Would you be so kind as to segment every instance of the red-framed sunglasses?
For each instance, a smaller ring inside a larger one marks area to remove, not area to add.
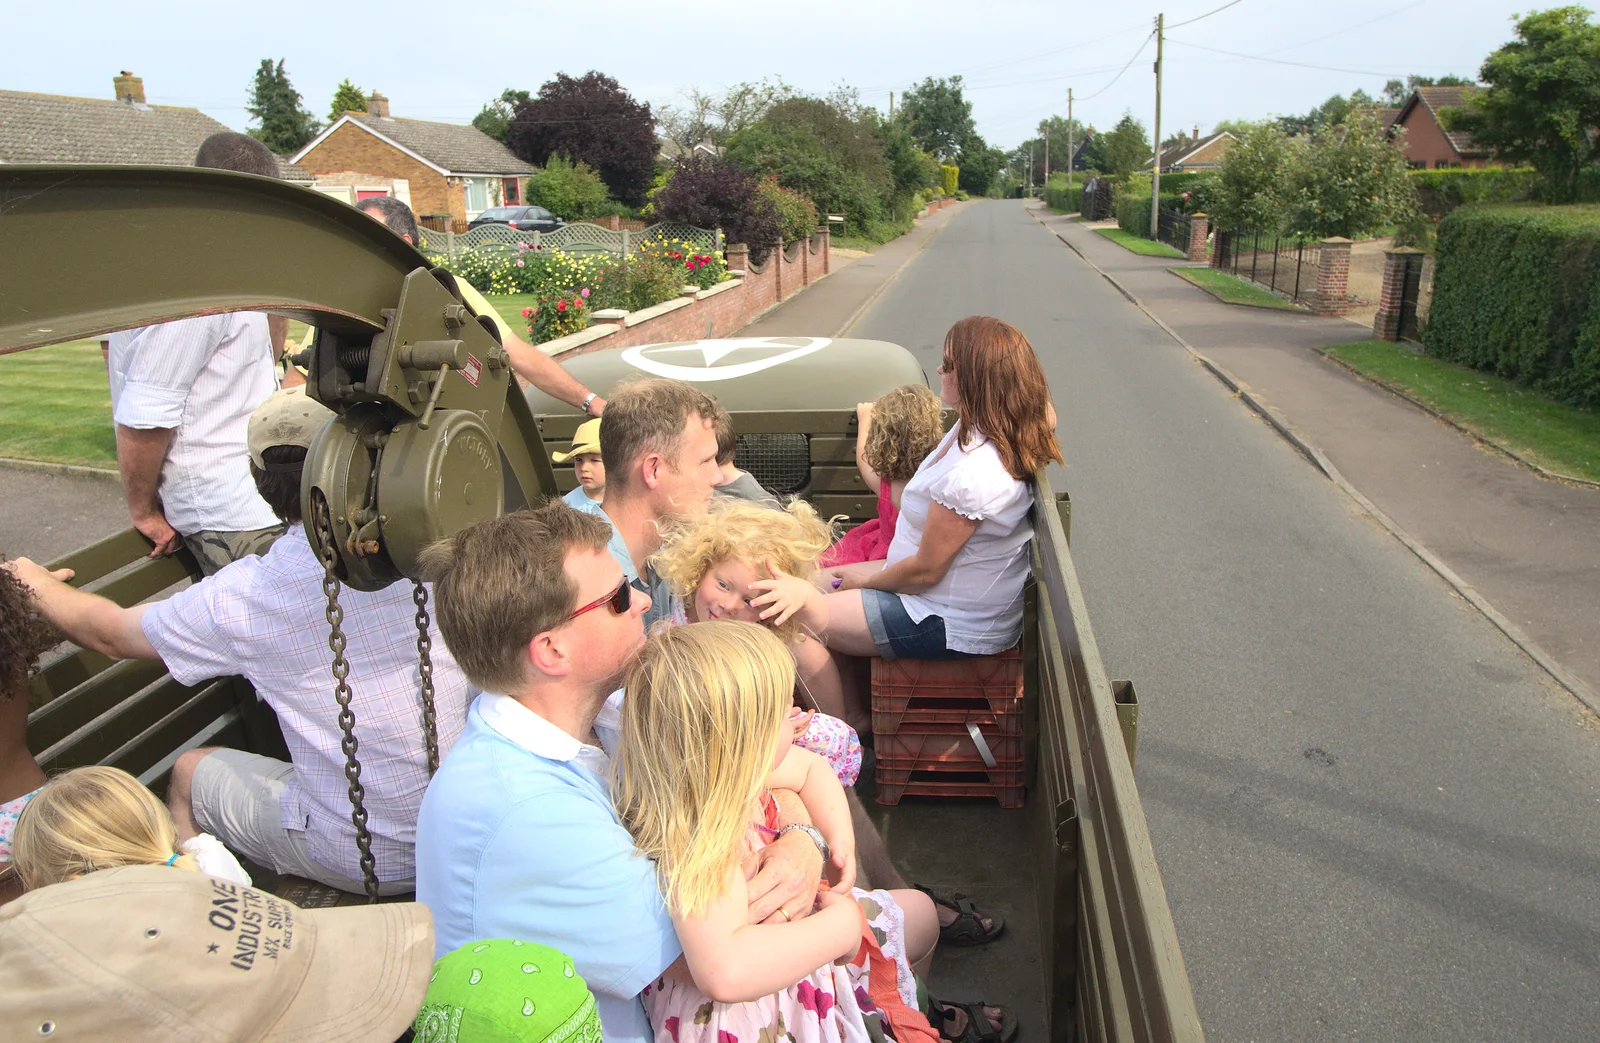
[[[628,579],[624,577],[614,591],[604,597],[579,608],[560,622],[564,624],[590,611],[609,604],[614,614],[621,615],[626,613],[630,610],[632,588]]]

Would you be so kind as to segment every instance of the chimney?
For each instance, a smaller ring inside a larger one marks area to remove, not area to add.
[[[135,76],[126,69],[113,79],[114,89],[116,100],[132,105],[144,105],[146,101],[142,78]]]
[[[375,91],[369,96],[367,107],[367,113],[375,117],[390,118],[389,100],[379,92]]]
[[[1195,141],[1198,142],[1200,138],[1199,132],[1198,125],[1194,125],[1193,132]]]

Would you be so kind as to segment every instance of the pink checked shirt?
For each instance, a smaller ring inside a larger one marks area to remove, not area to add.
[[[292,525],[264,556],[239,559],[203,581],[149,607],[141,627],[175,678],[186,684],[233,674],[244,675],[278,715],[295,770],[279,804],[282,827],[305,831],[309,852],[318,862],[353,879],[361,879],[333,689],[322,569],[300,525]],[[402,580],[377,593],[341,590],[352,702],[373,851],[380,880],[414,877],[416,819],[428,781],[422,722],[412,582]],[[434,627],[430,631],[439,748],[442,759],[462,730],[469,702],[475,695]]]

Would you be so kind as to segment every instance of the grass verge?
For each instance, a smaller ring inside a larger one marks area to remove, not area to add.
[[[98,341],[78,341],[0,356],[0,385],[6,404],[6,422],[0,425],[0,457],[110,469],[116,469],[115,441],[107,375]]]
[[[1545,399],[1500,377],[1426,356],[1387,341],[1365,341],[1330,346],[1322,350],[1368,377],[1413,397],[1481,438],[1504,447],[1550,471],[1600,482],[1600,414]]]
[[[1297,311],[1301,310],[1291,303],[1259,286],[1224,272],[1208,268],[1173,268],[1171,273],[1206,291],[1225,303],[1266,308]]]
[[[1121,228],[1094,228],[1096,233],[1134,253],[1142,255],[1180,258],[1184,256],[1181,252],[1161,242],[1147,239],[1129,233]]]

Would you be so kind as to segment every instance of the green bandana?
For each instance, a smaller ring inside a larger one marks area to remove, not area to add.
[[[544,945],[496,938],[467,944],[437,961],[421,1010],[414,1024],[416,1043],[602,1043],[602,1031],[594,997],[565,954]]]

